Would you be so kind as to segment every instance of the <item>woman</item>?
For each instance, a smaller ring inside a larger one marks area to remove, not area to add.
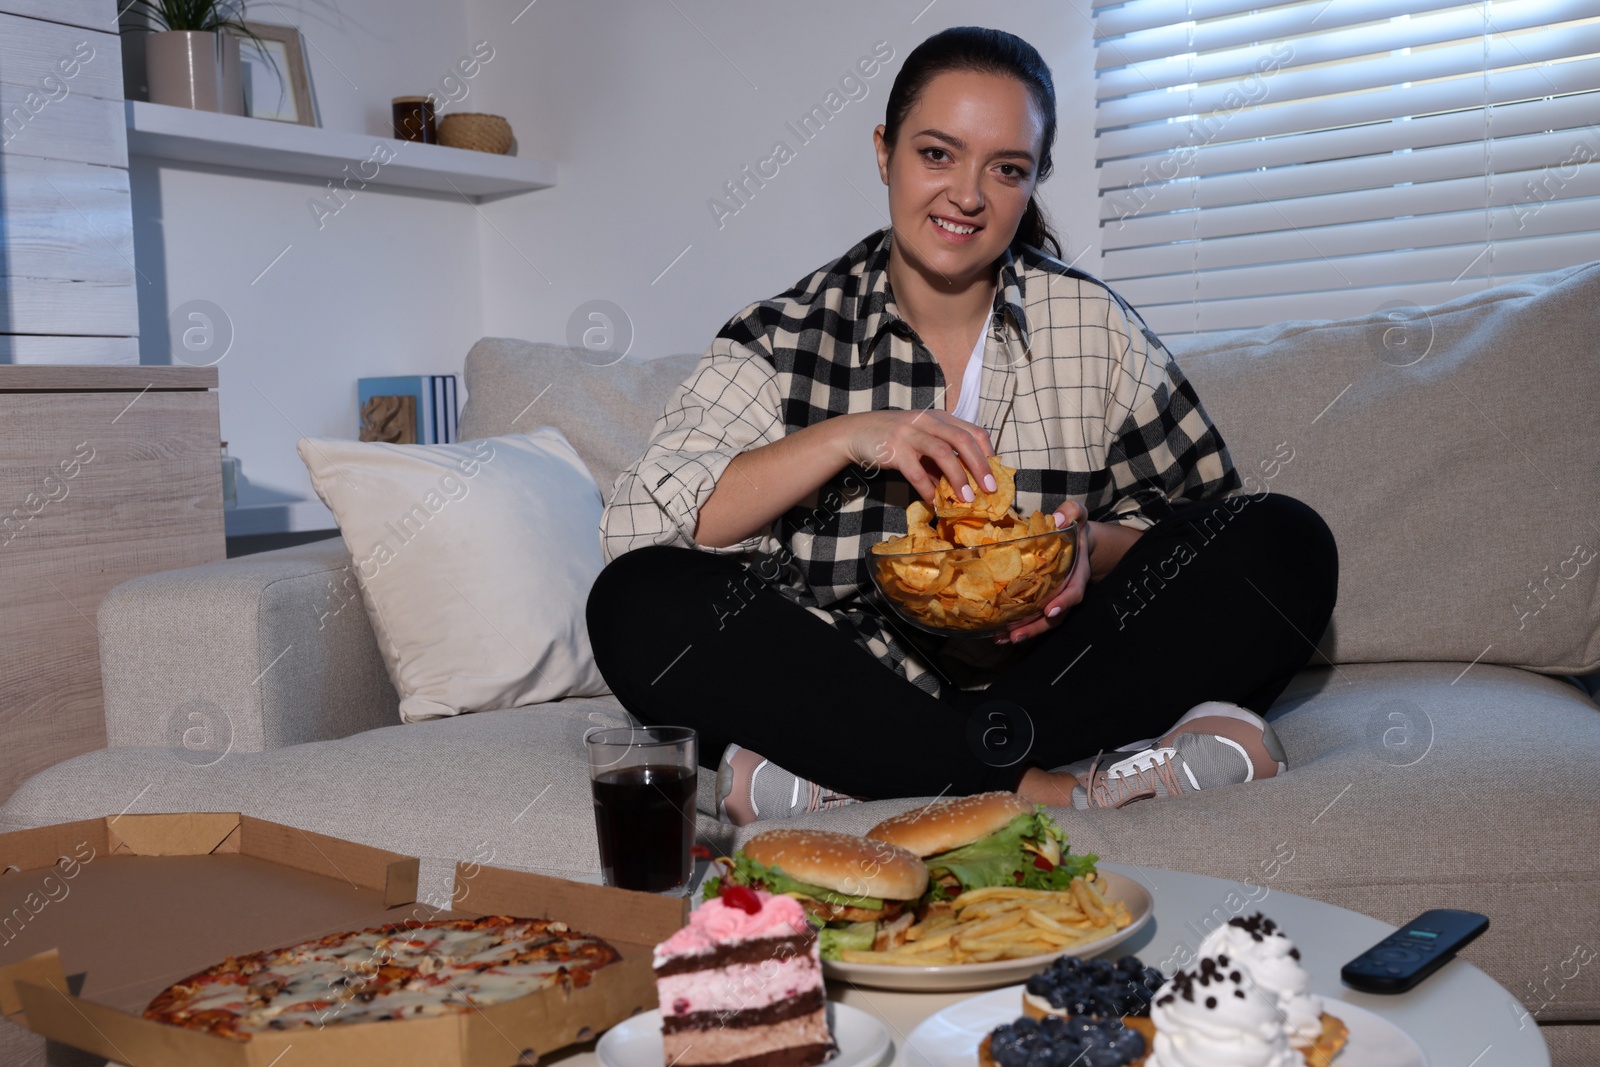
[[[958,26],[927,39],[906,57],[873,138],[892,223],[782,294],[750,305],[726,324],[657,423],[645,455],[618,479],[600,528],[607,564],[589,598],[587,618],[597,663],[621,702],[642,721],[696,726],[704,754],[722,753],[718,792],[729,821],[788,816],[857,798],[948,795],[1003,788],[1050,805],[1102,806],[1268,777],[1286,768],[1273,731],[1260,717],[1308,658],[1333,609],[1337,553],[1325,523],[1306,505],[1279,495],[1233,493],[1242,484],[1224,444],[1177,365],[1132,308],[1097,280],[1067,267],[1032,194],[1050,171],[1056,106],[1049,70],[1029,44],[1003,31]],[[1054,512],[1057,526],[1083,521],[1080,564],[1041,614],[991,642],[929,639],[865,598],[869,546],[906,530],[905,505],[931,496],[941,475],[971,500],[970,469],[993,491],[988,455],[1016,467],[1016,510]]]

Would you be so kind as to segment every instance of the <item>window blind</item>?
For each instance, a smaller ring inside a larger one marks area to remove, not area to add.
[[[1293,319],[1337,318],[1370,312],[1398,298],[1425,305],[1600,255],[1600,0],[1491,0],[1467,5],[1429,0],[1124,0],[1094,0],[1102,274],[1164,335],[1194,334]]]

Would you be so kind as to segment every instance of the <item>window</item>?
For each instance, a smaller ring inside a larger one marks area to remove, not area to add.
[[[1104,277],[1135,304],[1159,333],[1181,335],[1295,319],[1335,318],[1367,313],[1399,297],[1420,304],[1436,303],[1523,276],[1600,257],[1600,0],[1500,0],[1466,5],[1413,0],[1319,0],[1273,4],[1240,0],[1095,0],[1097,145]]]

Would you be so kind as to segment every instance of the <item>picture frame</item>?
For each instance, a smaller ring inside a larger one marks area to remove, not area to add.
[[[257,118],[319,127],[320,120],[306,62],[302,33],[297,27],[248,22],[242,23],[258,40],[239,34],[243,83],[246,115]]]

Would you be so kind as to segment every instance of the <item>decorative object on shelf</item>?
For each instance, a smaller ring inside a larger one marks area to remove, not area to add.
[[[361,406],[361,426],[359,434],[359,441],[405,444],[417,443],[416,400],[415,396],[376,395],[365,400]]]
[[[135,22],[122,26],[123,32],[149,30],[145,43],[148,86],[152,102],[237,115],[245,114],[239,36],[252,37],[243,20],[243,0],[132,0],[122,12],[133,16]]]
[[[147,78],[151,100],[157,103],[236,115],[245,114],[241,82],[239,38],[211,32],[181,31],[164,31],[150,34],[146,40]]]
[[[392,98],[392,124],[394,137],[401,140],[423,143],[438,143],[439,139],[432,100],[425,96],[407,95]]]
[[[241,36],[242,76],[247,116],[269,120],[311,126],[320,126],[315,97],[305,58],[302,33],[296,27],[245,21],[227,31]]]
[[[455,375],[412,375],[358,379],[358,400],[361,419],[360,440],[407,444],[440,444],[456,442],[458,407]]]
[[[438,128],[439,142],[446,146],[499,154],[509,154],[514,144],[514,135],[509,122],[501,116],[471,112],[447,114],[439,122]]]

